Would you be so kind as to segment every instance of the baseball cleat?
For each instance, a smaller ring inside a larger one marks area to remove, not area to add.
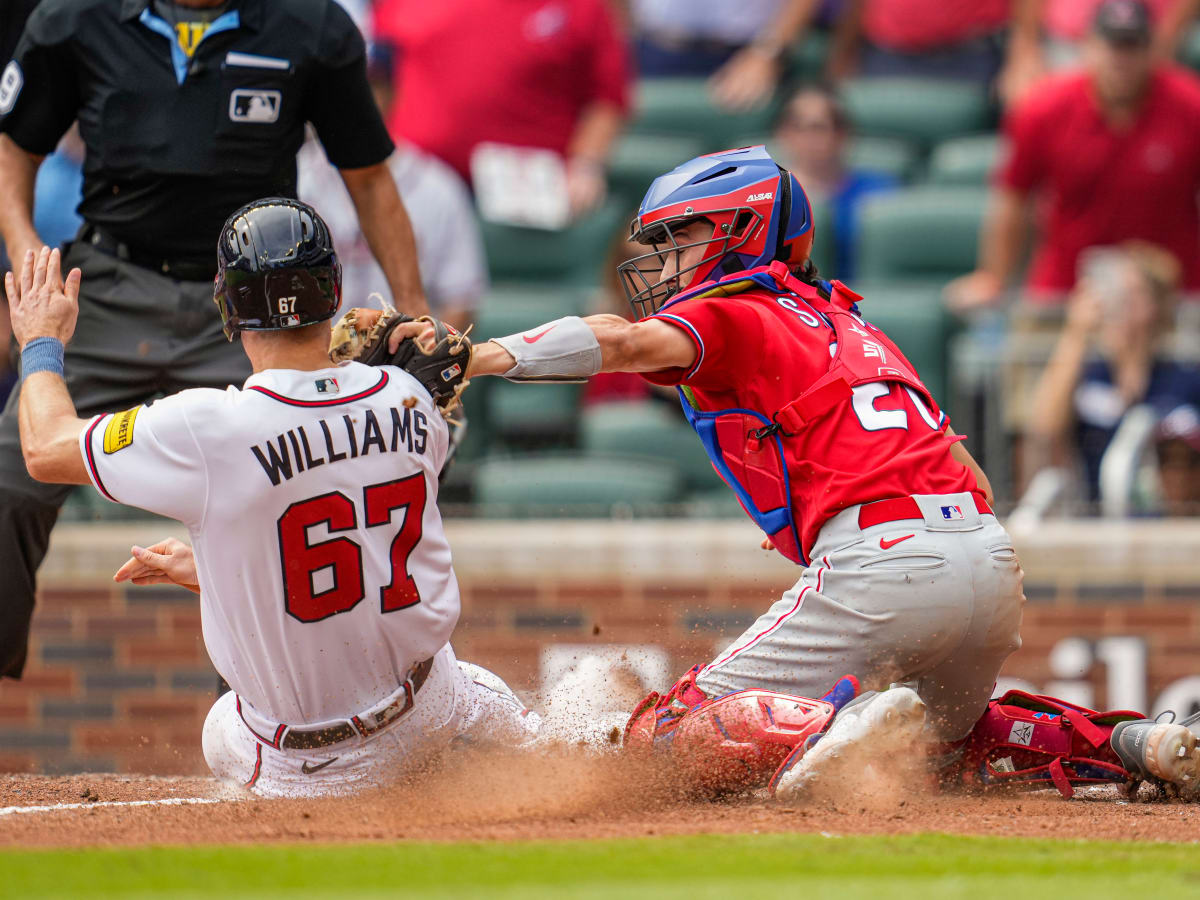
[[[912,688],[898,687],[845,707],[817,743],[796,751],[786,760],[772,780],[773,795],[782,802],[797,802],[820,783],[849,787],[857,781],[860,774],[874,762],[884,762],[894,754],[908,751],[919,738],[925,722],[925,704]]]
[[[1131,720],[1119,723],[1112,732],[1110,744],[1127,769],[1139,779],[1154,778],[1185,789],[1195,789],[1200,780],[1200,739],[1187,727],[1200,720],[1200,716],[1193,716],[1181,722],[1163,721],[1156,719]]]

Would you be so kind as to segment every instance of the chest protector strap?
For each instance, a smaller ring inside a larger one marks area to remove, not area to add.
[[[833,328],[837,348],[827,372],[800,396],[777,411],[773,418],[787,434],[794,433],[853,396],[853,388],[861,384],[880,381],[899,382],[914,390],[931,407],[935,406],[932,397],[902,353],[886,335],[866,323],[857,313],[857,302],[863,298],[838,281],[833,281],[831,295],[827,301],[811,288],[798,282],[784,269],[783,274],[771,269],[771,274],[781,278],[780,287],[808,289],[801,296],[824,316]]]

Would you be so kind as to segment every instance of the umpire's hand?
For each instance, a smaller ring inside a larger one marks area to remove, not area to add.
[[[19,281],[10,270],[5,276],[5,289],[8,299],[13,333],[21,349],[31,340],[41,337],[56,338],[65,345],[73,335],[78,315],[78,298],[81,275],[79,268],[71,270],[64,284],[61,272],[60,250],[43,246],[39,252],[27,251],[22,266]]]

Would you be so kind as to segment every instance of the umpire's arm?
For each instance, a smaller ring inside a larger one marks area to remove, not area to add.
[[[14,267],[24,259],[27,251],[36,251],[42,244],[34,228],[33,219],[34,187],[37,172],[44,157],[26,151],[6,134],[0,134],[0,235]]]
[[[338,168],[357,212],[361,230],[390,287],[395,307],[415,317],[430,313],[420,278],[413,228],[386,162],[394,149],[367,79],[364,41],[358,29],[343,8],[337,3],[325,3],[325,17],[320,26],[316,64],[319,72],[311,79],[304,101],[306,119],[312,123],[330,162]],[[352,297],[347,300],[352,307],[365,303],[366,297]]]
[[[374,256],[387,279],[397,309],[415,317],[429,314],[429,307],[422,287],[412,226],[388,166],[385,162],[363,168],[339,170],[358,214],[360,227]],[[364,303],[367,298],[349,298],[352,304]]]

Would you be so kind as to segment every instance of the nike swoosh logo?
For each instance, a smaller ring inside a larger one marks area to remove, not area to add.
[[[307,761],[302,764],[301,770],[303,774],[310,775],[317,772],[335,762],[338,758],[337,756],[319,764],[311,766]]]
[[[880,547],[883,551],[889,549],[899,543],[914,537],[916,534],[909,534],[893,540],[880,539]]]
[[[552,325],[541,332],[531,337],[527,335],[523,335],[524,342],[531,344],[535,343],[556,326]]]

